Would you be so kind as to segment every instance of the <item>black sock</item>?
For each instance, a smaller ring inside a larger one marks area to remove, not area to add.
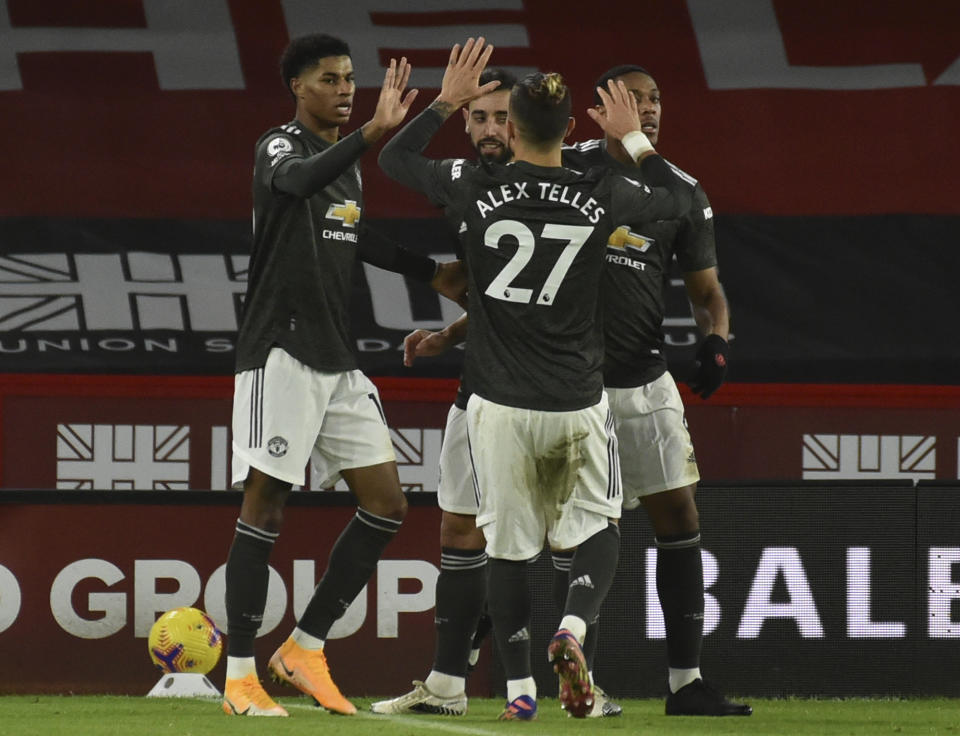
[[[531,615],[531,600],[527,579],[528,562],[524,561],[515,561],[491,558],[488,562],[487,591],[488,609],[493,622],[496,641],[507,681],[531,677],[530,642],[529,626]]]
[[[347,525],[333,546],[326,570],[298,623],[300,629],[316,638],[325,639],[334,622],[342,616],[370,578],[384,549],[400,528],[402,522],[372,514],[359,507],[355,516]]]
[[[575,550],[556,552],[551,552],[554,571],[552,581],[552,592],[558,615],[562,614],[566,606],[566,601],[569,589],[570,575],[570,570]],[[583,651],[589,668],[592,669],[598,643],[598,617],[589,622],[583,644]]]
[[[596,619],[616,572],[619,550],[619,528],[613,524],[609,524],[605,529],[595,534],[579,546],[571,563],[569,588],[564,614],[575,615],[583,619],[588,625]]]
[[[268,559],[279,533],[265,531],[244,523],[238,519],[234,538],[229,552],[225,573],[225,600],[228,623],[227,654],[234,657],[253,657],[256,635],[261,625],[267,598],[269,576]]]
[[[471,649],[479,649],[486,637],[492,629],[492,620],[490,617],[487,606],[485,601],[478,621],[477,626],[472,638]],[[485,594],[485,584],[484,586],[484,596]]]
[[[553,566],[552,585],[551,589],[558,616],[563,614],[566,604],[570,579],[569,574],[575,550],[568,551],[552,551],[551,555]]]
[[[703,633],[704,601],[703,578],[699,530],[693,533],[656,539],[657,551],[656,580],[657,590],[664,616],[669,667],[685,669],[699,667]]]
[[[436,585],[435,629],[436,633],[435,655],[433,669],[444,674],[466,677],[468,660],[486,594],[485,583],[487,558],[483,549],[467,550],[443,547],[441,551],[441,569]]]

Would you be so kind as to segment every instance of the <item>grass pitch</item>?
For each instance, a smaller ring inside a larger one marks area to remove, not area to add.
[[[466,717],[419,716],[380,716],[369,713],[370,698],[352,699],[360,712],[354,717],[335,716],[313,706],[307,698],[295,697],[278,699],[292,714],[288,719],[225,717],[217,700],[104,696],[0,696],[0,735],[7,736],[235,736],[239,734],[308,735],[329,732],[342,736],[495,736],[506,733],[521,733],[525,736],[559,736],[591,733],[679,735],[726,734],[802,736],[876,734],[960,736],[960,699],[860,699],[838,700],[804,699],[767,700],[747,699],[754,707],[753,717],[708,718],[663,716],[663,700],[620,700],[625,714],[619,718],[578,720],[566,717],[554,698],[539,699],[539,720],[529,723],[497,722],[503,700],[471,698]]]

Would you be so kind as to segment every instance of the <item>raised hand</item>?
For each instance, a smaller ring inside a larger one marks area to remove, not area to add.
[[[382,135],[402,122],[418,93],[417,89],[406,90],[412,68],[405,57],[401,57],[399,64],[393,57],[385,73],[384,80],[373,117],[363,128],[363,135],[367,142],[371,143],[379,139]]]
[[[499,82],[495,81],[479,86],[479,78],[487,64],[494,49],[493,45],[486,45],[484,36],[477,39],[469,38],[462,47],[458,43],[452,48],[441,86],[441,91],[432,107],[448,115],[475,99],[491,92],[499,86]]]
[[[601,128],[609,136],[617,140],[622,140],[623,136],[632,131],[642,129],[636,99],[627,89],[623,82],[619,80],[609,80],[607,91],[600,87],[596,88],[602,102],[603,111],[593,108],[588,108],[587,113]]]

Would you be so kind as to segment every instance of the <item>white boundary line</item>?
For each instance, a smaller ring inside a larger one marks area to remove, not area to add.
[[[464,726],[432,720],[428,716],[406,715],[389,715],[375,714],[359,711],[355,717],[376,721],[388,721],[409,726],[414,726],[418,729],[439,731],[470,736],[498,736],[498,732],[474,727]],[[283,704],[288,709],[301,709],[315,711],[324,709],[317,706],[302,704]],[[451,716],[445,718],[456,718]]]

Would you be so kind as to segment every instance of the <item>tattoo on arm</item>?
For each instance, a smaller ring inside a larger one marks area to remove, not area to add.
[[[430,106],[430,108],[436,111],[445,118],[450,116],[455,110],[454,106],[449,103],[439,100],[435,100]]]

